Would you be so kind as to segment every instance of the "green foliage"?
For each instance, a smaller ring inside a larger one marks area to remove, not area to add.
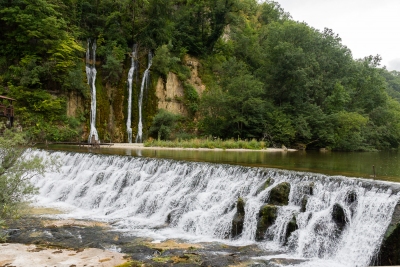
[[[275,146],[301,146],[309,148],[329,147],[339,150],[354,150],[398,148],[400,144],[399,123],[400,73],[379,68],[380,56],[368,56],[360,60],[354,60],[349,49],[342,42],[339,36],[329,29],[319,31],[303,23],[293,21],[277,2],[249,0],[134,0],[65,1],[47,0],[23,0],[17,1],[0,1],[0,92],[19,100],[15,103],[16,119],[32,138],[39,140],[78,140],[82,132],[82,123],[88,122],[88,109],[82,111],[79,119],[66,117],[66,94],[83,96],[87,101],[84,105],[89,106],[89,88],[86,83],[83,52],[88,38],[97,40],[97,57],[95,62],[98,72],[96,83],[98,106],[97,122],[100,135],[122,134],[126,98],[126,75],[130,61],[129,55],[134,44],[139,48],[137,58],[140,67],[136,73],[140,77],[146,64],[148,51],[154,51],[151,87],[145,95],[144,109],[145,137],[150,130],[152,137],[165,139],[179,136],[184,139],[196,136],[214,136],[224,139],[266,140]],[[181,101],[189,111],[187,118],[149,127],[155,116],[160,121],[169,116],[161,112],[156,116],[157,105],[154,89],[159,76],[165,80],[169,72],[175,73],[183,84],[185,94]],[[201,63],[198,72],[207,90],[200,96],[189,81],[192,70],[184,64],[186,55],[197,56]],[[113,108],[117,122],[110,121],[110,107]]]
[[[334,114],[335,126],[335,142],[333,146],[334,149],[343,150],[357,150],[362,149],[364,139],[362,133],[368,121],[368,119],[357,113],[351,112],[340,111],[339,113]]]
[[[173,114],[164,110],[165,109],[160,109],[159,111],[154,118],[149,132],[150,134],[153,138],[157,138],[159,140],[166,140],[170,139],[170,137],[176,126],[176,122],[180,119],[180,116],[178,115]]]
[[[257,150],[266,149],[268,146],[268,142],[262,141],[258,141],[254,139],[249,141],[245,140],[236,140],[232,139],[226,140],[222,140],[218,138],[214,139],[199,139],[196,138],[192,139],[186,139],[184,140],[180,139],[176,139],[172,141],[155,140],[153,139],[146,142],[143,144],[147,147],[163,147],[186,148],[204,148],[213,149],[217,148],[222,149],[248,149]]]
[[[155,56],[153,58],[153,69],[161,74],[164,80],[166,80],[168,74],[171,70],[180,60],[179,58],[172,56],[171,52],[172,46],[171,44],[167,45],[163,45],[157,48],[155,52]]]
[[[22,133],[17,133],[7,129],[6,130],[2,124],[1,128],[3,134],[0,138],[0,227],[1,223],[5,219],[14,219],[18,217],[22,203],[28,200],[36,191],[33,185],[31,184],[30,179],[36,175],[41,174],[48,168],[50,163],[36,156],[30,157],[26,157],[23,155],[28,147],[28,143]],[[4,239],[6,236],[0,236],[0,239]]]

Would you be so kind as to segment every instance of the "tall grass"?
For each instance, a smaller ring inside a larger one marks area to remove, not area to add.
[[[144,146],[149,147],[161,147],[184,148],[207,148],[212,149],[216,148],[225,149],[248,149],[259,150],[268,148],[268,143],[264,141],[258,141],[254,139],[249,141],[245,140],[237,140],[231,139],[227,140],[215,139],[202,139],[194,138],[196,139],[184,140],[165,141],[161,140],[147,140],[144,144]]]

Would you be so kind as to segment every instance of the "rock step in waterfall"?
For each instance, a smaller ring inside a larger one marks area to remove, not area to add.
[[[368,266],[377,262],[388,264],[386,257],[394,264],[399,264],[399,245],[398,234],[400,230],[399,184],[299,172],[204,163],[193,163],[170,160],[57,152],[50,154],[43,151],[27,152],[44,157],[55,156],[61,159],[63,165],[59,173],[50,173],[34,178],[33,182],[40,190],[38,204],[76,207],[68,216],[92,219],[114,221],[114,226],[127,232],[158,239],[182,238],[194,241],[218,241],[238,245],[255,243],[267,251],[277,251],[287,257],[304,259],[308,260],[297,266]],[[267,260],[269,256],[263,256],[259,260]]]

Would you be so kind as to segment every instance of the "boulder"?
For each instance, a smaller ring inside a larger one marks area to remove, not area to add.
[[[306,211],[306,207],[308,202],[308,196],[304,196],[301,202],[301,205],[300,212],[304,212]]]
[[[239,197],[236,206],[237,210],[233,218],[232,222],[231,233],[231,237],[234,238],[238,236],[242,233],[243,229],[245,213],[245,211],[244,207],[245,203],[243,199]]]
[[[290,185],[288,182],[283,182],[274,187],[271,191],[270,194],[268,201],[269,204],[276,205],[288,205],[289,201]]]
[[[261,207],[259,213],[258,224],[257,222],[256,238],[257,242],[265,239],[265,234],[268,228],[272,225],[273,225],[277,217],[277,206],[273,205],[266,204]]]
[[[396,265],[400,265],[400,203],[398,203],[396,207],[393,215],[392,220],[384,236],[384,238],[380,248],[378,259],[378,265],[383,266]]]
[[[332,218],[333,220],[336,224],[340,232],[344,229],[345,226],[347,221],[345,212],[341,205],[337,204],[334,204],[332,212]]]
[[[293,218],[291,220],[288,224],[286,228],[285,243],[285,244],[287,243],[289,238],[292,233],[298,229],[297,220],[295,216],[293,216]]]

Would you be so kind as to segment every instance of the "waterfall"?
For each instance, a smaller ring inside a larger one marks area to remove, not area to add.
[[[134,74],[136,67],[136,56],[137,52],[136,50],[137,46],[135,44],[134,46],[131,61],[131,68],[129,69],[128,76],[128,101],[127,120],[126,125],[127,129],[128,139],[128,143],[132,143],[132,131],[131,124],[132,104],[132,87]]]
[[[120,156],[108,156],[77,153],[55,152],[51,154],[62,160],[62,167],[58,173],[49,173],[34,178],[33,182],[39,189],[38,204],[43,205],[68,206],[71,210],[68,216],[79,218],[113,221],[115,227],[130,232],[154,238],[183,238],[195,241],[210,241],[215,240],[241,245],[255,243],[267,251],[280,251],[288,257],[295,257],[308,260],[298,266],[368,266],[372,259],[376,254],[400,196],[394,184],[369,180],[272,169],[244,167],[219,164],[184,162],[180,161]],[[268,200],[273,190],[283,183],[291,184],[288,205],[277,206],[277,217],[274,223],[269,227],[264,240],[260,241],[255,240],[259,210]],[[232,220],[236,212],[236,202],[240,196],[245,201],[245,213],[243,233],[232,240],[231,236]],[[334,207],[342,207],[344,219],[342,227],[333,220]],[[295,217],[297,222],[297,229],[288,236],[288,224]],[[32,151],[37,155],[48,157],[49,153],[42,151]],[[266,180],[270,180],[269,185],[264,187]],[[308,200],[304,206],[304,197]]]
[[[152,54],[153,53],[149,52],[148,57],[148,66],[143,75],[140,92],[138,104],[139,109],[139,113],[138,132],[136,138],[136,143],[140,143],[143,142],[142,137],[143,126],[142,121],[142,112],[143,96],[144,90],[148,88],[149,82],[150,72],[150,68],[152,64]]]
[[[91,40],[89,38],[87,42],[86,59],[86,69],[87,81],[90,87],[91,91],[91,105],[90,128],[90,133],[88,138],[88,142],[91,143],[92,141],[92,136],[94,135],[96,141],[99,141],[99,139],[97,131],[95,126],[96,122],[96,89],[95,84],[96,76],[97,72],[95,67],[96,61],[96,40],[94,40],[92,44],[91,51],[93,53],[90,53],[90,44]]]

